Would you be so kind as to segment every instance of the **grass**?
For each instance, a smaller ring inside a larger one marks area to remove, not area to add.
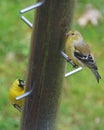
[[[104,46],[103,48],[104,40],[103,36],[104,32],[104,22],[100,22],[98,26],[94,27],[90,24],[84,28],[79,27],[76,22],[76,20],[82,12],[86,3],[90,2],[90,0],[79,0],[76,5],[76,9],[74,13],[74,22],[72,28],[80,30],[84,37],[87,42],[89,42],[95,56],[96,61],[99,67],[99,72],[102,78],[101,82],[98,85],[92,73],[88,69],[84,69],[78,73],[65,79],[64,81],[64,85],[62,89],[61,102],[58,117],[58,130],[103,130],[104,128],[103,123],[104,125],[104,87],[103,80],[104,74],[103,72],[104,68],[103,64],[104,64],[103,58]],[[12,129],[19,130],[20,124],[20,120],[21,114],[14,109],[11,105],[8,99],[8,91],[9,87],[13,81],[17,78],[21,78],[25,80],[26,78],[26,72],[28,61],[29,48],[30,44],[31,29],[26,26],[22,21],[21,23],[20,17],[19,10],[33,3],[26,1],[14,0],[16,1],[10,0],[9,2],[6,0],[5,1],[1,0],[0,17],[0,83],[1,89],[0,93],[1,97],[0,104],[0,130],[10,130]],[[92,0],[93,6],[99,9],[104,16],[103,0]],[[31,10],[31,15],[29,11],[26,15],[32,22],[33,20],[33,13]],[[70,71],[72,68],[69,64],[66,71]]]

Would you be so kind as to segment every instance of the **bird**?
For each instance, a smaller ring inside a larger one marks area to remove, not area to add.
[[[67,55],[70,61],[73,62],[74,66],[74,67],[78,67],[80,66],[82,67],[87,66],[93,73],[98,83],[99,83],[99,81],[101,78],[100,74],[98,72],[98,68],[95,62],[93,55],[91,54],[91,50],[89,45],[84,41],[83,37],[79,31],[75,30],[71,30],[65,34],[66,38],[65,45],[65,52]]]
[[[17,100],[16,101],[16,97],[20,96],[20,95],[24,94],[25,90],[24,85],[25,87],[24,82],[24,81],[20,79],[16,79],[12,84],[9,90],[8,96],[9,94],[9,99],[12,104],[17,110],[21,111],[22,109],[23,104],[24,100],[23,99]]]

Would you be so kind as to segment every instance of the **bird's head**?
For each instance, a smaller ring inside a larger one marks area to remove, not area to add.
[[[77,41],[77,42],[82,40],[83,39],[82,36],[79,31],[73,30],[70,31],[64,35],[70,40],[73,41]]]
[[[18,86],[22,88],[24,88],[24,81],[20,79],[18,79]]]
[[[11,87],[13,90],[19,90],[17,91],[22,90],[24,89],[24,81],[19,79],[16,79],[13,83]]]

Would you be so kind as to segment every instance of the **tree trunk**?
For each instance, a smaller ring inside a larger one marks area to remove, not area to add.
[[[25,99],[24,109],[23,114],[21,128],[21,130],[55,130],[55,123],[57,114],[59,97],[61,92],[63,77],[64,79],[65,63],[64,59],[61,55],[60,51],[64,48],[65,36],[65,32],[70,29],[71,22],[73,9],[74,5],[74,0],[46,0],[44,4],[38,9],[37,8],[37,13],[34,22],[32,37],[31,46],[29,65],[28,75],[27,80],[26,91],[32,89],[33,91],[31,95]]]

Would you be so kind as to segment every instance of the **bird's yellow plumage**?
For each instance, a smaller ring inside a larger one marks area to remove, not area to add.
[[[9,98],[11,102],[13,105],[19,107],[17,108],[21,108],[23,104],[23,99],[18,100],[17,102],[16,97],[21,95],[24,94],[25,90],[24,89],[24,81],[19,79],[16,79],[11,86],[9,90]]]
[[[85,42],[81,34],[79,33],[81,32],[75,31],[70,31],[67,33],[66,34],[67,39],[66,37],[65,48],[65,52],[68,56],[69,58],[75,65],[80,66],[86,66],[90,68],[94,74],[98,82],[99,82],[100,77],[101,78],[98,72],[98,69],[95,63],[94,58],[91,53],[91,51],[89,45],[86,43]]]

